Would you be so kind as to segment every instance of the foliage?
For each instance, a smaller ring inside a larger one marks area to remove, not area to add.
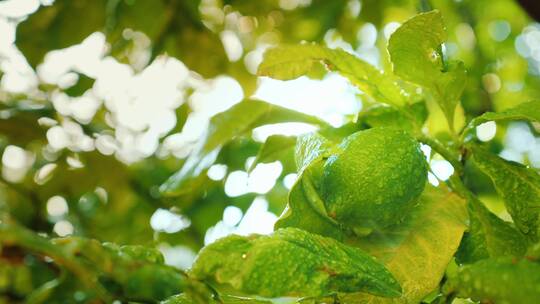
[[[465,299],[482,303],[532,303],[539,298],[540,175],[531,158],[518,163],[503,158],[505,131],[518,121],[537,134],[540,117],[540,81],[533,62],[517,48],[531,20],[519,5],[510,0],[354,1],[305,1],[57,0],[26,17],[15,17],[9,22],[18,22],[15,42],[37,83],[25,91],[0,90],[0,148],[3,152],[0,186],[0,303],[269,303],[450,303]],[[362,110],[337,127],[320,118],[252,97],[261,79],[292,80],[304,76],[314,81],[329,77],[338,75],[353,85]],[[103,83],[125,74],[140,78],[134,87],[143,86],[144,75],[171,61],[183,75],[164,74],[160,81],[182,78],[170,92],[160,82],[144,102],[158,108],[156,100],[169,93],[176,96],[158,116],[169,127],[157,131],[141,120],[155,114],[136,108],[137,120],[124,126],[115,99],[130,107],[136,94],[126,88],[118,95],[105,91]],[[245,213],[260,198],[267,200],[269,210],[278,215],[272,234],[230,235],[214,241],[206,238],[220,223],[230,205]],[[109,79],[84,71],[85,61],[62,67],[75,81],[52,81],[45,68],[66,50],[78,51],[97,36],[107,42],[99,59],[117,68]],[[230,195],[226,183],[233,174],[252,174],[267,163],[279,163],[282,169],[271,191]],[[221,81],[221,73],[233,77],[244,93],[234,103],[220,91],[216,104],[200,105],[208,86]],[[304,123],[316,131],[294,136],[275,134],[261,139],[256,136],[256,128],[283,123]],[[166,248],[199,253],[190,266],[173,265]],[[100,99],[94,113],[86,119],[77,112],[90,99]],[[436,164],[442,162],[453,168],[450,178],[437,177]],[[9,62],[0,55],[2,85],[8,82]],[[124,157],[129,142],[143,147],[132,159]],[[491,124],[497,130],[490,140],[480,136],[480,129]],[[174,219],[175,226],[156,216],[161,212]],[[60,133],[65,143],[61,148],[54,144]],[[8,166],[16,158],[26,165]],[[223,177],[214,172],[223,167]],[[252,65],[259,54],[262,62]],[[22,176],[12,174],[24,168]]]
[[[193,278],[214,280],[222,284],[231,284],[234,288],[250,294],[258,294],[269,297],[284,296],[323,295],[335,292],[355,292],[362,291],[372,294],[389,297],[395,297],[401,294],[399,284],[385,268],[372,257],[359,249],[347,246],[331,238],[327,238],[295,228],[278,229],[272,236],[263,236],[253,235],[248,237],[230,236],[222,239],[204,248],[200,253],[191,272]]]

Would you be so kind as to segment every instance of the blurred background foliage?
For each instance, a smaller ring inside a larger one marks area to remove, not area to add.
[[[540,96],[540,27],[517,2],[509,0],[270,0],[250,1],[226,0],[0,0],[0,152],[2,156],[0,188],[0,215],[44,236],[81,236],[119,244],[142,245],[162,251],[166,264],[182,269],[188,268],[201,246],[230,233],[268,233],[285,206],[287,193],[295,178],[293,157],[294,135],[330,125],[346,132],[383,123],[391,111],[376,106],[359,91],[349,86],[341,77],[321,71],[307,78],[284,82],[260,78],[255,75],[265,49],[278,44],[311,41],[344,49],[383,70],[391,70],[386,49],[387,39],[399,24],[419,12],[435,8],[443,13],[449,38],[443,49],[445,56],[465,62],[469,80],[454,122],[458,131],[473,117],[487,111],[500,111]],[[91,298],[95,292],[81,287],[83,283],[60,277],[67,276],[40,255],[42,250],[4,245],[0,252],[0,302],[24,301],[39,287],[56,278],[65,288],[56,291],[58,301],[68,298],[83,302]],[[501,124],[487,123],[476,129],[479,139],[490,142],[491,148],[505,158],[540,168],[540,143],[537,126],[520,123]],[[502,217],[508,219],[488,179],[467,163],[465,181]],[[444,142],[450,136],[442,111],[430,103],[424,131]],[[452,167],[437,155],[431,155],[432,183],[447,179]],[[272,104],[254,102],[249,98],[264,99]],[[187,176],[181,184],[175,176]]]

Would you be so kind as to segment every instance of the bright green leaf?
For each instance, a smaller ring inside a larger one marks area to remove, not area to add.
[[[420,14],[413,17],[404,23],[391,35],[388,45],[388,50],[390,54],[395,74],[406,80],[420,85],[426,87],[432,87],[436,76],[440,76],[444,66],[441,49],[441,46],[447,38],[442,17],[440,11],[431,11],[429,12]]]
[[[447,64],[448,66],[446,71],[440,75],[434,83],[433,90],[439,105],[442,109],[446,117],[451,128],[454,128],[454,117],[455,111],[466,84],[467,76],[463,62],[452,61]]]
[[[304,45],[282,46],[268,50],[264,56],[263,62],[259,65],[258,75],[263,76],[267,76],[282,80],[290,80],[307,74],[311,71],[319,64],[324,64],[329,70],[338,72],[349,79],[351,82],[377,101],[389,104],[398,105],[402,105],[406,102],[396,81],[397,79],[391,75],[385,74],[371,65],[355,56],[341,49],[332,49],[314,44],[302,44]]]
[[[468,206],[470,225],[469,230],[465,235],[457,255],[458,262],[463,263],[472,263],[484,258],[503,256],[511,256],[522,257],[527,248],[527,240],[509,223],[504,221],[491,212],[484,206],[482,202],[475,198],[470,198]]]
[[[320,174],[317,169],[320,169],[322,159],[330,154],[336,143],[317,133],[309,133],[298,138],[295,147],[295,158],[299,177],[289,193],[287,207],[278,220],[275,225],[275,229],[290,227],[300,228],[310,232],[326,236],[332,237],[339,240],[343,239],[343,232],[337,223],[328,216],[324,205],[316,189],[316,175]]]
[[[270,304],[273,302],[263,300],[253,299],[255,298],[240,297],[234,296],[220,295],[220,302],[214,300],[207,304],[266,304]],[[193,304],[193,300],[187,295],[184,293],[182,294],[173,296],[159,303],[162,304]]]
[[[522,103],[516,106],[505,111],[499,112],[487,112],[482,115],[475,118],[468,124],[467,128],[464,133],[473,129],[477,126],[483,123],[490,121],[522,120],[534,122],[540,122],[540,101],[536,101],[531,101]]]
[[[517,106],[502,112],[488,112],[474,119],[472,124],[478,125],[484,122],[490,121],[513,120],[519,120],[540,121],[540,101],[528,101],[530,102],[525,102],[518,105]]]
[[[465,86],[466,74],[463,64],[459,62],[444,62],[442,51],[442,45],[446,40],[447,36],[442,17],[439,11],[435,10],[417,15],[407,21],[393,33],[389,40],[388,49],[392,61],[395,74],[406,80],[424,87],[430,91],[446,116],[449,126],[453,128],[455,110]]]
[[[329,154],[329,152],[336,144],[329,140],[325,137],[317,133],[310,133],[299,137],[297,140],[295,148],[295,160],[299,174],[313,162],[317,159],[321,158],[325,155]]]
[[[311,178],[309,176],[311,173],[308,167],[298,179],[292,188],[289,194],[287,207],[278,220],[275,225],[275,229],[290,227],[300,228],[310,232],[334,238],[340,240],[344,238],[344,233],[335,221],[326,215],[325,207],[314,188]]]
[[[519,260],[509,257],[501,257],[482,260],[474,264],[461,267],[456,274],[451,275],[445,289],[445,293],[453,293],[459,297],[468,298],[485,303],[536,303],[540,297],[540,264],[523,259]]]
[[[391,107],[379,105],[373,106],[359,113],[358,122],[361,126],[368,128],[377,127],[393,127],[413,132],[421,129],[422,125],[426,121],[428,113],[425,102],[417,102],[401,110]]]
[[[268,137],[264,144],[257,155],[250,168],[249,171],[251,171],[255,168],[257,164],[262,163],[268,163],[280,160],[288,160],[293,157],[294,152],[294,148],[296,144],[296,137],[285,136],[281,135],[273,135]]]
[[[218,114],[211,118],[207,133],[197,144],[197,150],[192,153],[183,165],[182,169],[168,179],[165,183],[161,185],[160,190],[164,195],[174,195],[180,193],[188,188],[183,189],[184,183],[188,181],[190,178],[198,176],[202,171],[210,166],[214,161],[221,147],[231,140],[247,133],[257,127],[268,124],[272,124],[286,122],[301,122],[324,126],[326,123],[315,117],[257,100],[245,100],[235,105],[226,111]]]
[[[428,185],[420,198],[419,203],[405,221],[386,232],[373,234],[365,238],[352,240],[351,242],[375,256],[393,273],[403,288],[403,294],[400,298],[388,299],[361,294],[349,295],[343,298],[345,303],[418,303],[438,286],[447,266],[459,245],[463,233],[466,227],[466,208],[464,200],[444,188],[435,188]]]
[[[267,297],[286,296],[315,296],[328,294],[334,292],[351,292],[362,291],[386,297],[395,297],[401,295],[401,288],[392,275],[381,264],[361,250],[347,246],[335,240],[294,228],[278,229],[270,236],[254,235],[246,237],[234,235],[221,239],[201,250],[190,273],[195,278],[203,280],[213,280],[221,284],[229,284],[235,289],[251,294],[256,294]]]
[[[337,128],[333,127],[327,127],[319,129],[317,133],[321,135],[327,139],[333,142],[338,143],[342,141],[346,137],[361,130],[366,129],[354,122],[350,122]]]
[[[519,230],[530,240],[537,241],[540,225],[540,175],[536,172],[520,164],[507,161],[491,153],[485,149],[479,146],[471,145],[470,149],[472,153],[472,157],[477,167],[490,177],[497,191],[504,201],[507,209]]]

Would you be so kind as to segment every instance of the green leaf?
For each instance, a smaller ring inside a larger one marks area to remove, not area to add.
[[[273,135],[268,137],[262,147],[259,151],[255,159],[250,167],[249,172],[250,172],[255,168],[257,164],[262,163],[268,163],[280,160],[283,162],[291,160],[294,156],[294,148],[296,144],[296,137],[287,136],[279,135]]]
[[[350,242],[376,256],[392,272],[403,288],[403,294],[400,298],[388,299],[361,294],[344,296],[343,303],[418,303],[425,297],[438,287],[447,266],[459,245],[463,233],[466,227],[465,223],[467,218],[465,201],[445,188],[426,186],[418,204],[407,219],[385,233],[377,233],[361,239],[354,239]]]
[[[41,8],[35,13],[31,15],[17,26],[16,41],[17,46],[25,56],[31,66],[35,67],[40,63],[47,52],[51,50],[62,49],[81,42],[92,33],[103,28],[105,24],[106,14],[106,0],[56,0],[53,5]]]
[[[405,104],[405,98],[401,93],[401,89],[397,83],[397,79],[391,75],[387,75],[366,62],[351,54],[341,49],[332,49],[314,44],[302,44],[304,45],[283,46],[277,47],[266,51],[263,61],[260,65],[258,71],[258,76],[268,76],[276,79],[285,80],[293,79],[309,73],[320,64],[324,64],[329,70],[338,72],[347,78],[365,93],[380,102],[396,105],[401,105]]]
[[[185,275],[173,267],[163,264],[163,257],[159,251],[141,246],[119,246],[109,243],[102,244],[97,240],[78,237],[67,237],[52,240],[52,244],[77,258],[81,263],[92,265],[95,272],[99,274],[104,286],[111,292],[120,289],[125,298],[134,301],[150,301],[161,300],[184,291],[190,283]]]
[[[418,102],[408,106],[402,110],[399,110],[393,107],[378,105],[373,106],[361,112],[358,117],[358,122],[363,128],[384,127],[392,127],[409,131],[415,131],[420,130],[427,118],[428,114],[425,102]]]
[[[291,227],[299,228],[310,232],[340,240],[344,239],[344,232],[334,220],[327,216],[324,205],[314,188],[311,180],[308,176],[310,173],[308,168],[298,179],[289,193],[287,206],[275,225],[275,229]]]
[[[538,262],[540,259],[540,243],[536,243],[528,248],[528,249],[525,256],[529,260]]]
[[[166,195],[177,195],[188,189],[185,184],[190,178],[198,176],[201,172],[212,164],[222,146],[232,140],[262,125],[286,122],[302,122],[322,126],[326,125],[326,123],[315,117],[257,100],[244,100],[224,112],[218,114],[211,118],[206,136],[202,137],[198,143],[196,150],[188,158],[181,169],[167,180],[160,188],[161,192]]]
[[[514,120],[519,120],[540,121],[540,101],[531,101],[522,103],[512,108],[502,112],[488,112],[474,119],[471,123],[476,126],[482,123],[489,121]]]
[[[484,258],[503,256],[511,256],[522,257],[527,249],[527,240],[509,223],[504,221],[488,210],[481,201],[473,197],[469,200],[468,207],[470,223],[469,231],[465,235],[457,255],[458,262],[463,263],[472,263]]]
[[[540,122],[540,101],[531,101],[522,103],[516,106],[505,111],[499,112],[487,112],[475,118],[469,123],[463,133],[465,133],[473,129],[477,126],[483,123],[490,121],[522,120],[534,122]]]
[[[166,29],[166,27],[171,21],[170,19],[174,17],[173,6],[166,7],[166,1],[132,0],[130,1],[120,1],[115,3],[113,19],[111,18],[107,35],[107,39],[113,46],[121,40],[124,30],[128,28],[134,31],[143,32],[152,42],[156,42]]]
[[[246,237],[234,235],[221,239],[201,250],[190,273],[194,278],[202,280],[212,280],[218,283],[231,285],[235,289],[250,294],[256,294],[267,297],[288,296],[317,296],[337,292],[349,292],[362,291],[382,296],[395,297],[401,295],[401,288],[392,275],[376,260],[359,249],[347,246],[331,238],[324,237],[294,228],[278,229],[270,236],[254,235]]]
[[[468,298],[485,303],[536,303],[540,297],[540,264],[523,259],[519,260],[509,257],[499,257],[482,260],[474,264],[465,266],[460,268],[457,273],[450,276],[449,281],[444,288],[446,293],[453,293],[459,297]]]
[[[100,284],[96,284],[97,279],[97,275],[93,272],[93,268],[79,260],[75,259],[71,253],[58,246],[56,246],[47,239],[22,226],[0,213],[0,248],[4,247],[19,247],[44,256],[51,258],[56,264],[61,266],[77,277],[84,286],[95,291],[100,296],[104,299],[108,299],[106,292]]]
[[[442,17],[440,12],[436,10],[416,15],[404,23],[391,35],[388,45],[388,50],[390,54],[395,74],[408,81],[427,87],[432,87],[434,80],[433,76],[440,76],[443,68],[443,62],[441,46],[445,41],[447,37]]]
[[[364,129],[356,123],[352,122],[348,122],[350,123],[345,124],[340,127],[336,128],[332,127],[326,127],[320,129],[316,132],[332,142],[339,143],[346,137],[352,134]]]
[[[184,293],[181,294],[172,296],[168,298],[163,301],[160,302],[160,304],[192,304],[192,300]]]
[[[439,105],[442,109],[446,117],[450,127],[454,129],[454,115],[455,111],[465,87],[467,78],[467,74],[463,63],[458,61],[451,61],[447,64],[447,68],[434,83],[434,93]]]
[[[77,73],[78,79],[77,83],[71,87],[67,88],[64,92],[70,96],[79,96],[83,95],[86,91],[92,87],[95,81],[95,80],[83,74],[79,73]]]
[[[392,61],[395,74],[406,80],[417,84],[430,90],[446,117],[449,125],[453,129],[454,112],[465,86],[466,74],[463,63],[457,62],[445,63],[442,52],[442,44],[446,41],[447,37],[441,13],[437,10],[420,14],[408,20],[392,34],[389,40],[388,49]]]
[[[540,175],[535,171],[517,163],[507,161],[491,153],[484,148],[476,145],[470,145],[469,148],[472,153],[472,158],[477,167],[490,177],[498,193],[504,201],[507,209],[518,229],[530,240],[534,241],[538,240],[540,212]]]
[[[325,155],[329,155],[331,150],[336,144],[325,137],[317,133],[311,133],[300,136],[297,140],[295,148],[295,160],[299,174],[313,162],[317,159],[321,158]]]
[[[270,304],[273,302],[268,301],[255,299],[253,298],[241,297],[224,295],[220,295],[220,302],[213,300],[211,302],[206,304],[236,304]],[[193,300],[187,295],[184,293],[182,294],[173,296],[159,303],[162,304],[193,304]]]
[[[297,140],[295,148],[295,158],[298,174],[297,180],[289,193],[287,206],[275,225],[275,229],[290,227],[299,228],[314,233],[334,238],[340,240],[344,237],[343,232],[335,220],[328,217],[326,209],[316,189],[316,182],[319,178],[315,175],[320,175],[319,171],[323,158],[331,154],[337,143],[336,143],[317,133],[310,133],[300,136]]]

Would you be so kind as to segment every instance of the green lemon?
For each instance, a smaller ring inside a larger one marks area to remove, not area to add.
[[[357,132],[345,138],[330,157],[328,157],[323,165],[319,184],[321,197],[324,202],[327,213],[330,217],[358,232],[367,232],[387,227],[400,221],[409,211],[423,190],[427,179],[427,164],[418,142],[404,131],[388,128],[373,128],[368,130]]]

